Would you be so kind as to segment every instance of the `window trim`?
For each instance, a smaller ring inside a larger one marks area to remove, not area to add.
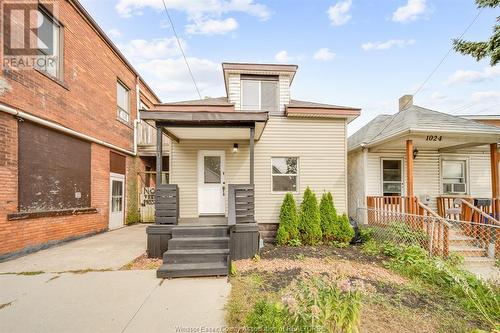
[[[279,111],[280,107],[280,89],[279,80],[271,79],[273,80],[269,79],[245,78],[241,78],[240,81],[240,100],[241,110],[244,111],[263,111],[262,108],[262,83],[265,82],[276,82],[277,85],[276,90],[276,99],[277,103],[275,111]],[[259,106],[257,110],[249,108],[245,108],[243,102],[244,96],[243,81],[255,82],[259,83],[258,85],[259,89],[257,90],[259,91],[258,96],[258,102]]]
[[[65,34],[64,32],[65,28],[64,24],[53,15],[43,4],[38,4],[38,11],[43,15],[48,18],[51,22],[59,28],[58,38],[59,40],[58,46],[58,50],[59,56],[57,66],[57,75],[53,75],[44,69],[36,68],[35,69],[45,75],[59,83],[65,85],[64,76],[64,38]]]
[[[292,155],[293,156],[271,156],[270,161],[270,173],[271,179],[270,183],[271,189],[270,189],[272,194],[287,194],[285,193],[299,194],[300,190],[300,169],[301,171],[300,162],[300,158],[301,157]],[[274,174],[273,171],[273,159],[277,159],[278,158],[295,158],[297,161],[297,173],[295,174]],[[296,190],[294,191],[274,191],[274,182],[273,177],[276,176],[295,176],[297,177],[296,184]]]
[[[470,191],[470,176],[469,178],[470,172],[470,161],[469,157],[463,156],[442,156],[440,159],[440,170],[439,168],[440,181],[439,183],[440,189],[439,193],[443,195],[469,195]],[[463,178],[465,186],[465,193],[445,192],[443,187],[445,178],[443,177],[444,173],[443,162],[447,162],[445,161],[451,162],[455,161],[456,162],[460,162],[464,163],[464,170],[465,174]]]
[[[116,93],[116,99],[117,115],[117,119],[128,124],[130,123],[131,111],[131,105],[130,101],[131,97],[131,91],[129,87],[125,84],[124,85],[123,81],[118,78],[116,81],[117,82],[117,86],[120,85],[126,90],[127,94],[127,101],[128,111],[121,108],[118,104],[118,90]],[[120,114],[120,111],[126,112],[128,116],[127,118],[129,119],[123,119]]]
[[[400,161],[401,163],[401,192],[400,196],[405,196],[406,194],[406,188],[405,167],[405,159],[400,157],[384,157],[380,159],[380,192],[382,196],[386,196],[384,195],[384,191],[383,162],[386,161]],[[388,181],[388,183],[396,183],[396,181]]]

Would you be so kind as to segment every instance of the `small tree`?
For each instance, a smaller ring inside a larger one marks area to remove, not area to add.
[[[279,218],[280,222],[276,238],[277,244],[282,245],[286,245],[290,241],[294,239],[298,239],[298,218],[297,209],[294,197],[291,193],[287,193],[284,198],[283,202],[281,206],[280,214]]]
[[[333,198],[330,192],[326,193],[323,193],[320,203],[319,210],[320,208],[321,223],[321,227],[323,238],[328,241],[333,239],[337,223],[337,219],[336,210],[333,203]]]
[[[337,224],[336,228],[337,230],[333,238],[336,241],[343,243],[348,243],[351,241],[355,234],[353,227],[350,225],[348,217],[345,213],[337,219]]]
[[[303,201],[301,205],[301,209],[299,221],[299,230],[301,239],[303,244],[310,245],[314,245],[321,241],[322,237],[321,224],[321,220],[320,213],[316,197],[315,195],[308,186],[304,194]]]

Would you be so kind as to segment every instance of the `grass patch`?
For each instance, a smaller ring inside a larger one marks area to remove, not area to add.
[[[113,270],[109,268],[102,269],[98,269],[86,268],[88,269],[71,270],[63,272],[60,273],[67,273],[80,274],[84,274],[92,272],[106,272],[113,271]]]

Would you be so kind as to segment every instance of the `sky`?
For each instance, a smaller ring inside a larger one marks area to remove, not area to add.
[[[282,0],[164,0],[167,6],[196,81],[203,97],[225,96],[221,62],[295,63],[299,68],[291,88],[292,98],[302,100],[358,107],[362,108],[362,115],[348,126],[351,134],[379,114],[392,114],[397,112],[399,97],[405,94],[414,94],[451,48],[452,40],[463,33],[479,12],[473,0]],[[164,102],[171,102],[198,98],[161,0],[79,0]],[[488,60],[477,62],[471,57],[458,54],[452,51],[415,97],[415,104],[451,114],[500,114],[500,66],[491,67]],[[463,38],[476,41],[488,39],[500,10],[485,8]]]

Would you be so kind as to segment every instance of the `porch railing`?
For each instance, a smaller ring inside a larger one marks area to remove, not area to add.
[[[490,228],[490,226],[495,226],[500,227],[500,222],[496,217],[494,212],[495,200],[491,200],[492,204],[478,207],[473,205],[469,200],[461,199],[462,209],[462,215],[464,220],[472,223],[463,226],[462,231],[465,235],[476,239],[476,245],[488,251],[491,243],[493,245],[497,254],[500,252],[500,228]],[[492,211],[491,213],[487,213],[488,210]]]
[[[254,185],[245,185],[229,184],[228,211],[228,224],[232,225],[244,223],[255,223],[255,219],[254,212],[255,214],[254,204],[255,206],[254,197]]]
[[[415,200],[415,197],[399,196],[367,196],[367,204],[368,208],[371,208],[376,210],[380,210],[397,213],[413,213],[417,212],[418,206]]]
[[[155,224],[177,224],[179,217],[179,192],[178,185],[174,184],[161,184],[157,186],[155,192]]]

